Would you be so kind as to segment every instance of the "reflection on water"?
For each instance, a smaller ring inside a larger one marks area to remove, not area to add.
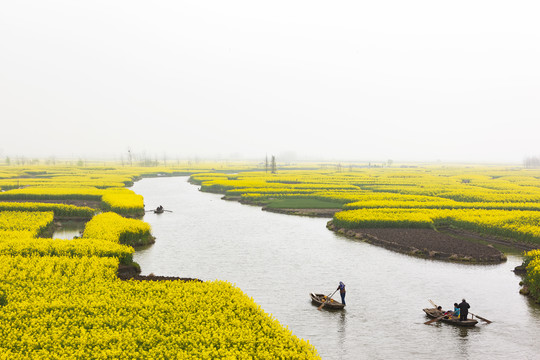
[[[199,278],[205,280],[227,280],[240,288],[296,335],[307,340],[316,347],[323,359],[504,359],[510,356],[525,359],[537,358],[537,340],[540,336],[540,309],[518,293],[520,278],[510,271],[522,261],[518,256],[509,256],[507,263],[489,266],[467,265],[432,261],[395,253],[372,245],[338,236],[326,229],[326,219],[298,217],[264,212],[257,207],[220,200],[221,195],[201,193],[184,178],[145,179],[135,184],[132,190],[143,195],[147,204],[160,204],[175,212],[158,215],[149,212],[143,219],[151,224],[157,243],[135,253],[135,259],[141,266],[143,273]],[[445,324],[424,325],[426,318],[422,308],[430,307],[429,298],[446,308],[452,308],[454,301],[467,298],[473,312],[492,320],[492,324],[479,323],[475,328],[468,329]],[[347,285],[347,306],[344,311],[319,311],[311,304],[309,292],[331,294],[341,280]]]
[[[85,221],[65,221],[61,222],[61,226],[57,227],[53,233],[52,238],[55,239],[66,239],[70,240],[76,237],[81,237],[86,223]]]
[[[347,321],[346,310],[344,310],[339,313],[338,326],[337,335],[339,348],[344,349],[343,354],[343,359],[347,357],[346,345],[345,347],[347,337],[346,330],[347,325]]]

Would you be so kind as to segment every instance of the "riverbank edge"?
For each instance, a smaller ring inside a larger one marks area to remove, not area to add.
[[[139,265],[134,262],[128,265],[124,264],[119,264],[117,272],[117,277],[121,280],[147,281],[172,281],[177,280],[185,282],[192,281],[202,282],[204,281],[196,278],[187,278],[168,276],[163,276],[155,275],[152,273],[148,275],[140,275],[141,270]]]
[[[515,274],[520,276],[523,278],[522,279],[519,284],[521,287],[519,291],[520,294],[525,296],[536,303],[536,304],[540,304],[540,296],[536,296],[530,291],[528,282],[526,284],[525,278],[527,274],[527,269],[521,265],[519,265],[513,270]]]
[[[261,211],[264,211],[282,214],[289,215],[303,216],[310,217],[328,218],[332,218],[336,212],[342,211],[342,209],[303,209],[281,208],[276,208],[262,207]]]
[[[522,280],[518,283],[521,287],[519,291],[520,294],[525,296],[536,303],[536,304],[540,304],[540,293],[537,297],[530,289],[530,285],[535,286],[529,282],[527,278],[528,271],[526,262],[525,261],[520,265],[516,266],[513,271],[516,275],[520,276]]]
[[[288,215],[292,215],[312,217],[329,218],[333,218],[334,214],[344,210],[341,208],[273,208],[266,206],[264,202],[251,201],[244,199],[240,196],[231,196],[225,195],[220,199],[228,201],[236,201],[240,203],[245,205],[256,206],[261,207],[261,210],[276,213]],[[200,191],[219,194],[224,194],[220,192],[200,190]],[[192,182],[191,182],[193,184],[197,184]]]

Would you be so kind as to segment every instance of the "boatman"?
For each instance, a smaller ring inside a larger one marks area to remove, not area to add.
[[[460,316],[459,314],[460,319],[458,320],[463,321],[467,320],[468,310],[470,307],[470,306],[466,301],[465,299],[462,299],[462,301],[458,306],[460,310]]]
[[[342,304],[345,305],[345,293],[346,295],[345,285],[344,283],[340,281],[339,284],[338,288],[335,290],[340,290],[341,300]]]

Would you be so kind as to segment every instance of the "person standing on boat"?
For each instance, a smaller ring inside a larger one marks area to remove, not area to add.
[[[467,320],[468,310],[470,307],[470,306],[466,301],[465,299],[462,299],[462,301],[458,306],[460,310],[460,321],[464,321]]]
[[[345,293],[346,295],[345,285],[344,283],[340,281],[338,288],[335,291],[340,290],[341,300],[342,304],[345,305]]]

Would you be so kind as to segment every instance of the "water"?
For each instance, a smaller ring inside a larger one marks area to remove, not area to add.
[[[60,239],[71,240],[75,237],[81,237],[86,224],[86,221],[64,221],[61,223],[61,227],[55,229],[52,236],[53,239]]]
[[[147,210],[162,205],[173,212],[161,214],[147,213],[143,219],[151,224],[157,243],[137,252],[134,260],[141,265],[143,274],[149,274],[226,280],[236,285],[295,334],[313,344],[323,359],[505,359],[511,357],[518,359],[539,359],[540,308],[518,293],[520,278],[511,271],[522,260],[514,255],[504,264],[487,266],[454,264],[415,258],[337,235],[325,228],[327,219],[301,217],[264,212],[258,207],[221,200],[219,195],[199,192],[197,186],[187,183],[187,177],[146,179],[136,183],[132,190],[144,196]],[[481,322],[473,329],[464,329],[445,324],[423,325],[427,320],[421,308],[430,307],[429,298],[448,310],[464,296],[470,304],[471,311],[494,322],[487,325]],[[332,293],[340,281],[347,285],[346,309],[340,312],[320,311],[310,301],[309,292]]]

